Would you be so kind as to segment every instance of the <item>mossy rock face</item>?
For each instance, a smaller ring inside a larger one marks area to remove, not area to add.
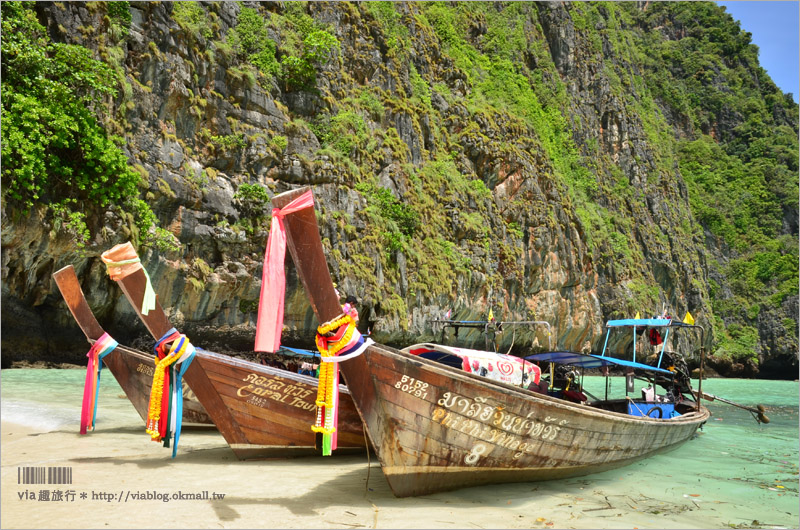
[[[605,320],[668,311],[680,319],[689,310],[706,329],[706,349],[734,352],[728,373],[753,375],[760,364],[774,373],[797,364],[797,106],[780,93],[757,65],[757,51],[724,10],[710,3],[454,3],[187,3],[176,10],[167,3],[130,3],[130,22],[120,6],[38,3],[33,8],[52,39],[85,47],[108,63],[120,92],[93,108],[108,133],[126,134],[120,148],[143,183],[140,193],[162,226],[180,239],[180,250],[162,253],[150,242],[139,249],[174,317],[216,344],[241,343],[254,332],[253,305],[258,298],[269,212],[244,211],[232,194],[244,184],[261,188],[269,196],[304,185],[312,185],[329,267],[340,290],[358,296],[364,322],[379,340],[401,346],[432,336],[429,321],[451,310],[457,318],[482,319],[491,308],[500,320],[549,320],[557,347],[598,350]],[[5,302],[54,314],[59,303],[46,293],[48,264],[81,259],[84,283],[103,244],[142,234],[130,210],[86,209],[90,240],[82,257],[64,247],[66,232],[50,227],[33,244],[19,235],[27,219],[9,203],[3,225]],[[313,339],[313,316],[301,286],[288,266],[286,327],[292,340]],[[124,305],[112,302],[113,285],[91,277],[108,321],[125,314]],[[539,332],[498,338],[503,347],[547,343]],[[290,80],[289,59],[307,62],[302,79]],[[319,55],[313,36],[329,35],[327,53]],[[4,328],[3,347],[15,352],[13,330]]]

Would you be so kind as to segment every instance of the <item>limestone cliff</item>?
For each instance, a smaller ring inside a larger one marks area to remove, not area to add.
[[[667,312],[680,318],[689,310],[707,331],[705,345],[724,357],[734,329],[758,329],[751,360],[731,358],[729,372],[753,376],[759,364],[780,369],[797,364],[797,289],[757,312],[737,312],[722,303],[739,295],[725,264],[746,254],[745,248],[731,248],[699,206],[702,188],[687,150],[702,139],[732,146],[749,117],[748,109],[689,107],[658,89],[663,69],[671,68],[672,80],[689,78],[672,63],[652,59],[698,28],[664,7],[568,3],[455,4],[199,2],[190,11],[185,2],[131,2],[121,23],[102,2],[38,2],[35,9],[51,40],[83,46],[116,69],[121,89],[102,114],[106,130],[124,136],[124,153],[143,178],[142,197],[180,246],[143,245],[139,250],[163,306],[196,343],[223,351],[251,350],[270,207],[254,185],[272,195],[303,184],[313,186],[331,271],[340,292],[358,296],[362,322],[377,341],[400,345],[433,337],[430,322],[452,308],[455,319],[480,320],[491,310],[499,320],[547,320],[553,327],[553,343],[566,349],[595,350],[602,345],[604,320]],[[4,366],[33,352],[48,360],[80,360],[83,343],[50,277],[61,266],[74,264],[91,305],[104,327],[119,339],[146,346],[150,342],[98,259],[101,251],[139,235],[129,214],[113,207],[89,216],[90,242],[79,252],[44,204],[25,214],[6,200],[2,222],[2,333]],[[289,263],[285,341],[309,346],[316,322]],[[298,81],[286,59],[308,57],[314,30],[334,36],[337,44]],[[797,170],[797,107],[782,100],[771,105],[773,124],[794,131],[794,154],[783,165]],[[793,255],[797,247],[797,201],[774,189],[786,205],[774,237],[794,237]],[[732,58],[723,53],[704,67],[719,90],[726,90],[720,65],[733,69]],[[504,333],[500,348],[546,341],[544,334]],[[780,93],[759,77],[761,100]],[[712,15],[729,25],[733,22],[715,6]],[[760,75],[757,64],[740,66]]]

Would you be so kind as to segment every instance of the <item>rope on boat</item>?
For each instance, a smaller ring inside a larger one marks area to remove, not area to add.
[[[636,403],[630,396],[626,396],[626,398],[630,403],[632,405],[638,410],[641,416],[648,416],[644,412]]]

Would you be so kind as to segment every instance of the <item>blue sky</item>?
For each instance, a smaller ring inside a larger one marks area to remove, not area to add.
[[[748,1],[725,1],[717,2],[719,6],[724,6],[729,14],[738,21],[743,30],[752,33],[751,41],[759,47],[759,63],[765,69],[776,84],[784,92],[791,92],[798,103],[798,94],[800,55],[800,37],[798,33],[800,26],[800,1]]]

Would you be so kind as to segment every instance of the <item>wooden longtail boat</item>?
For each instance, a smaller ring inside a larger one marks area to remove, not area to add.
[[[399,497],[419,495],[485,484],[544,480],[589,474],[626,465],[644,457],[676,447],[691,438],[710,415],[702,406],[671,419],[640,417],[566,401],[467,373],[381,345],[373,344],[361,355],[339,364],[392,491]],[[326,261],[313,207],[284,216],[288,246],[312,306],[320,323],[330,322],[342,313]],[[272,201],[274,208],[282,208],[309,188],[279,194]]]
[[[316,445],[316,434],[310,429],[315,420],[318,380],[312,377],[203,350],[198,348],[195,357],[184,376],[184,380],[208,412],[218,429],[239,459],[314,455],[320,452]],[[158,339],[173,328],[159,303],[146,316],[142,312],[142,300],[148,280],[143,268],[116,281],[140,318],[154,338]],[[339,423],[339,440],[344,452],[365,451],[366,439],[360,418],[346,388],[342,387]]]
[[[119,384],[139,415],[146,421],[154,367],[154,356],[119,344],[116,349],[104,358],[103,362]],[[53,274],[56,283],[70,311],[91,345],[104,334],[104,330],[94,316],[86,300],[72,265],[68,265]],[[188,388],[184,388],[183,423],[187,426],[193,425],[213,427],[213,423],[206,411]]]

